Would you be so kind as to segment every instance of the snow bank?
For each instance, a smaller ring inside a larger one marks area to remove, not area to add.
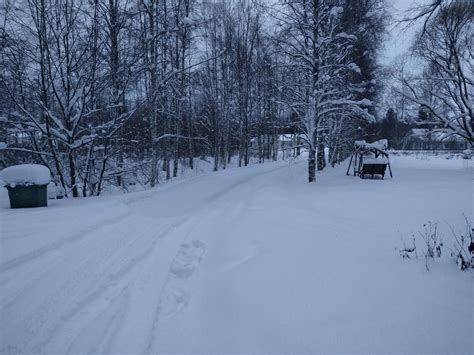
[[[48,184],[51,180],[51,176],[50,172],[48,168],[42,165],[34,164],[25,164],[13,166],[6,168],[0,172],[0,181],[3,186],[7,186],[14,187],[17,185],[44,185]]]
[[[459,169],[470,169],[474,168],[474,159],[464,159],[460,154],[448,152],[440,153],[436,153],[439,155],[434,155],[435,152],[429,152],[407,151],[403,152],[397,151],[390,153],[390,160],[392,167],[399,168],[397,167],[405,168],[428,169],[444,170]]]

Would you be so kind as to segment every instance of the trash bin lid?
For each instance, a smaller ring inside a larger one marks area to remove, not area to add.
[[[18,185],[44,185],[48,184],[51,180],[51,174],[49,169],[45,166],[37,164],[22,164],[13,166],[3,169],[0,173],[0,181],[3,186],[7,186],[14,187]]]

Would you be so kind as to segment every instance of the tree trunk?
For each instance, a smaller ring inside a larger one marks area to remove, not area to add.
[[[311,183],[316,181],[316,150],[311,147],[309,148],[308,163],[308,182]]]
[[[321,137],[320,136],[320,141],[318,145],[317,160],[317,167],[318,171],[322,171],[325,167],[325,149],[324,145],[321,141]]]
[[[76,169],[75,167],[74,158],[72,152],[70,152],[68,156],[69,160],[70,180],[73,196],[74,198],[79,197],[79,195],[77,185]]]

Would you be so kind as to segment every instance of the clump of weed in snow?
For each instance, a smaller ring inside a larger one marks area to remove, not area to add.
[[[401,237],[403,248],[399,249],[400,256],[405,259],[414,257],[418,259],[417,248],[417,236],[423,241],[423,254],[425,261],[425,266],[428,271],[430,270],[429,262],[437,258],[441,258],[443,245],[444,245],[438,228],[438,224],[434,222],[428,222],[423,225],[423,230],[418,232],[417,235],[413,234],[412,235],[412,241],[411,245],[407,246]],[[449,226],[452,232],[454,242],[454,246],[451,250],[451,255],[455,260],[460,270],[465,270],[470,268],[474,268],[474,230],[466,217],[466,232],[462,234],[455,232],[453,228]]]
[[[438,229],[437,223],[432,222],[428,222],[423,225],[424,229],[423,231],[419,232],[419,234],[423,240],[425,245],[424,258],[425,256],[425,267],[429,272],[429,266],[428,261],[434,259],[435,257],[440,258],[442,253],[443,242],[442,241]]]
[[[441,257],[443,244],[438,228],[437,223],[432,222],[428,222],[423,225],[423,231],[418,232],[418,235],[424,243],[423,254],[425,261],[425,266],[428,271],[430,270],[429,265],[429,260]],[[416,237],[414,233],[412,233],[412,242],[410,246],[407,246],[402,238],[401,238],[403,246],[399,251],[400,256],[405,259],[405,257],[409,259],[413,257],[418,258],[417,248]]]
[[[455,258],[457,265],[460,270],[465,270],[474,267],[474,230],[471,225],[468,219],[465,217],[466,225],[466,229],[465,233],[458,236],[455,232],[451,226],[450,226],[454,239],[455,243],[454,248],[451,252],[451,256]]]
[[[403,246],[399,251],[401,257],[405,259],[406,258],[410,258],[413,256],[415,256],[415,258],[419,258],[418,257],[416,249],[415,235],[413,233],[412,236],[412,245],[408,247],[406,245],[402,237],[401,239]]]

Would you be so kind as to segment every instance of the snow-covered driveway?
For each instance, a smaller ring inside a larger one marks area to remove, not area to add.
[[[161,186],[151,191],[79,200],[54,201],[47,209],[9,210],[4,199],[0,211],[0,351],[4,353],[318,353],[412,352],[473,353],[473,274],[459,272],[448,257],[439,261],[427,273],[422,260],[402,261],[395,248],[401,246],[400,235],[409,243],[411,232],[420,230],[426,221],[439,221],[441,230],[448,236],[446,223],[463,229],[463,214],[472,214],[472,171],[454,163],[447,167],[430,166],[427,162],[398,158],[393,163],[395,178],[382,181],[363,180],[345,176],[345,165],[319,174],[317,185],[306,185],[305,162],[281,162],[224,171]]]

